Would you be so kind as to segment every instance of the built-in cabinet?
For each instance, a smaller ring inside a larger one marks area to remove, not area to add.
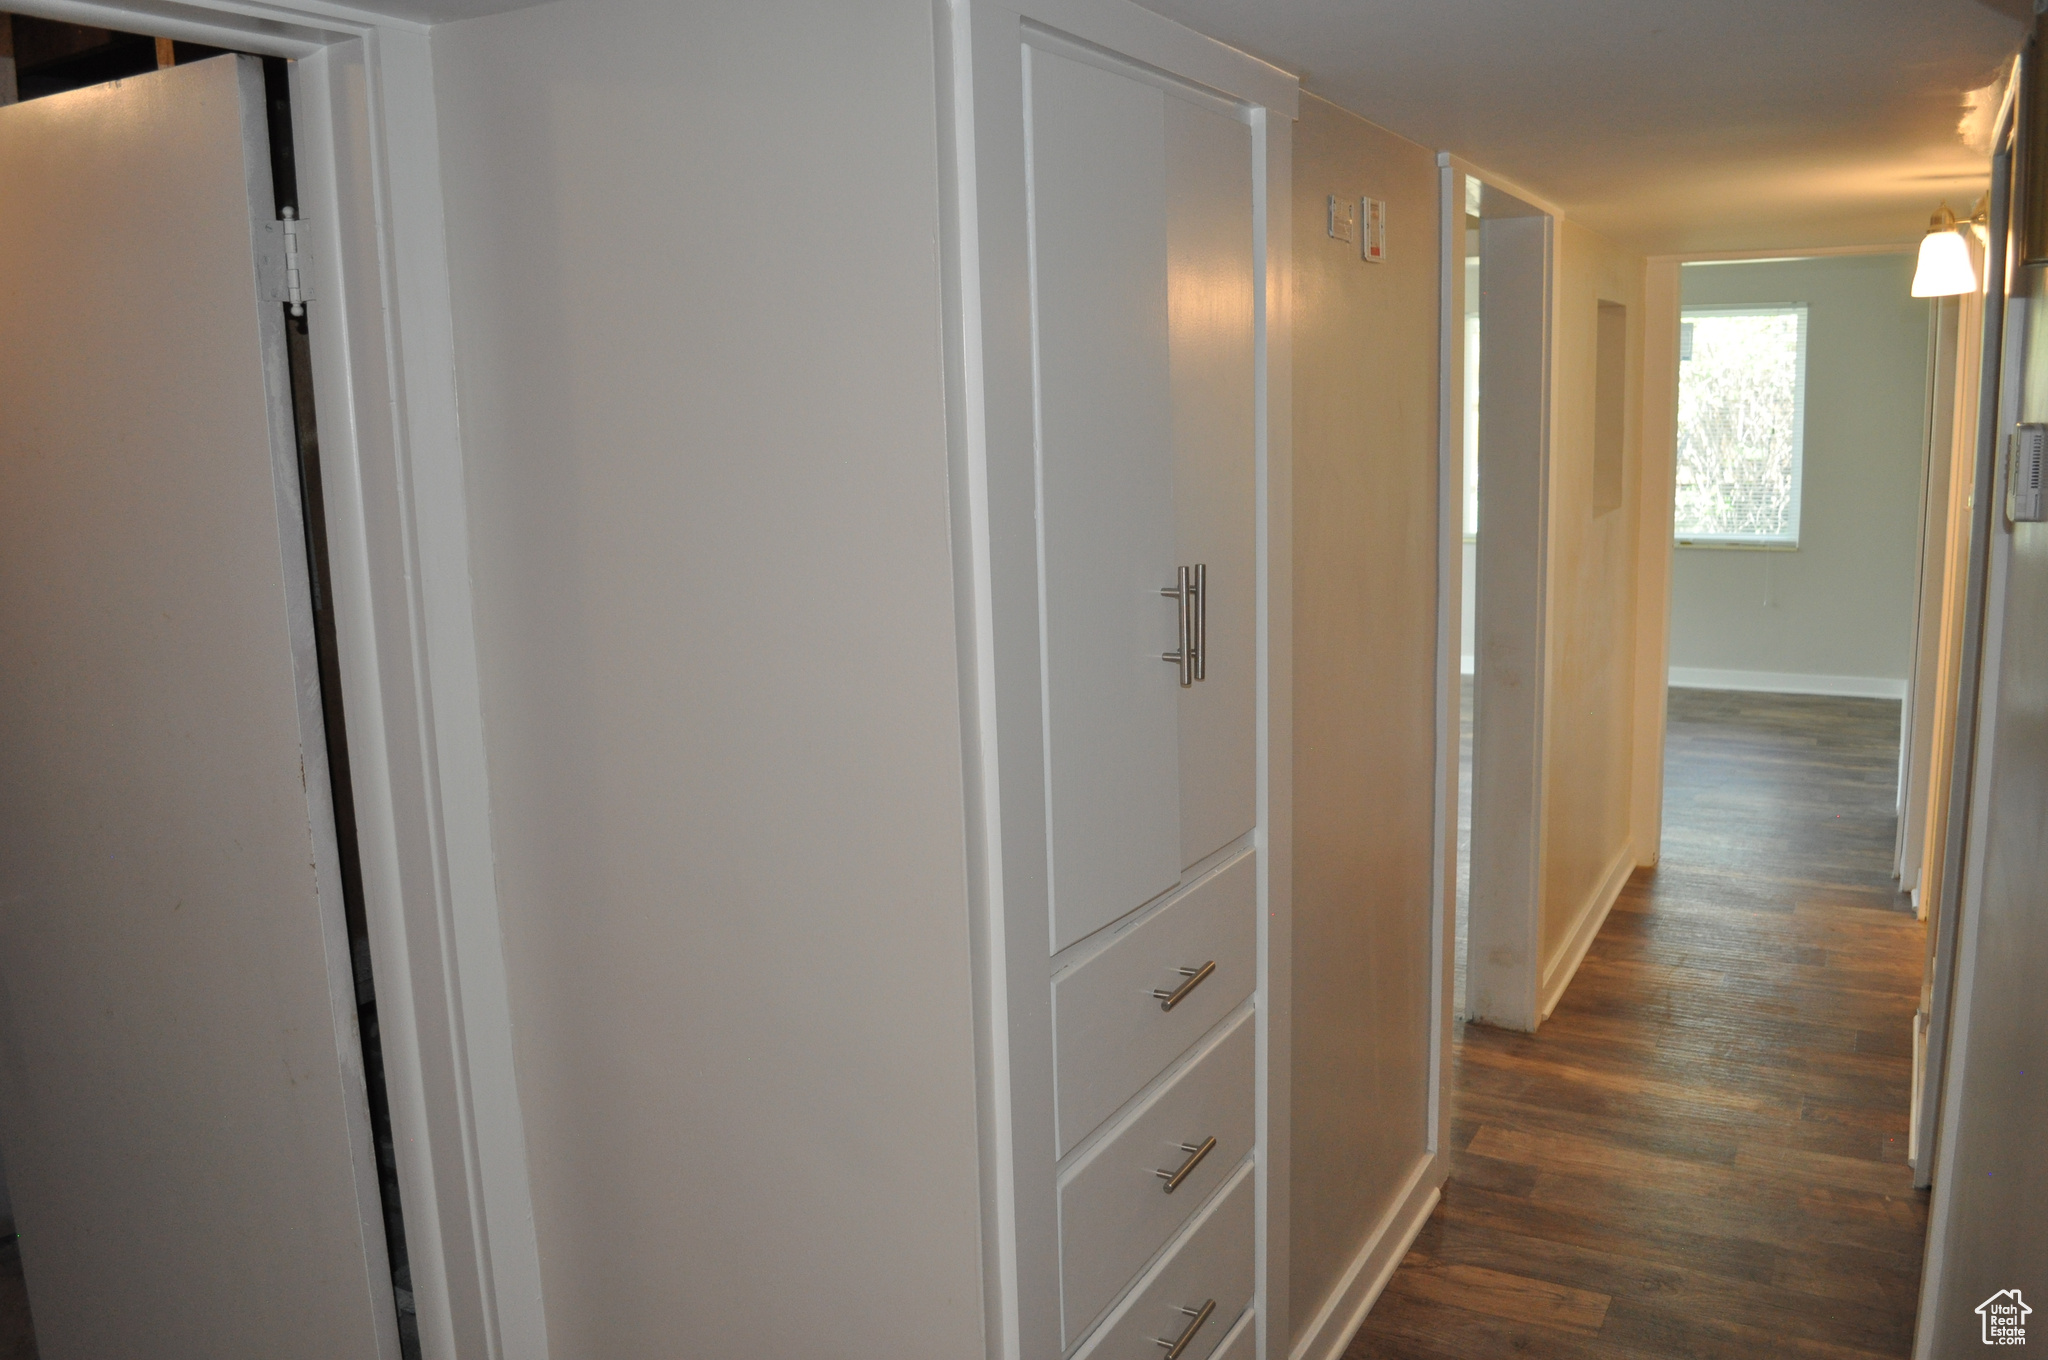
[[[1123,3],[986,4],[968,0],[953,11],[951,145],[957,219],[949,257],[957,307],[951,353],[965,688],[976,700],[967,756],[978,807],[978,924],[991,1310],[1004,1354],[1024,1359],[1278,1355],[1285,1347],[1258,1324],[1278,1264],[1265,1249],[1285,1215],[1270,1168],[1286,1120],[1274,1090],[1276,952],[1285,942],[1269,760],[1275,738],[1269,660],[1284,622],[1272,581],[1277,416],[1267,402],[1270,249],[1295,93],[1291,77]]]

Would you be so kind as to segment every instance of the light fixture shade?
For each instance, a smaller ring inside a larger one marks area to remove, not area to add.
[[[1960,232],[1952,230],[1929,231],[1921,245],[1917,267],[1910,293],[1915,297],[1934,297],[1960,295],[1976,290],[1977,282],[1968,246]]]

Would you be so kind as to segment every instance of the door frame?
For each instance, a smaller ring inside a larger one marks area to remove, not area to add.
[[[1432,1143],[1448,1112],[1455,967],[1461,943],[1456,934],[1460,646],[1463,581],[1464,335],[1467,178],[1519,204],[1531,225],[1540,224],[1540,277],[1529,281],[1534,304],[1526,339],[1533,401],[1515,419],[1533,447],[1528,506],[1533,540],[1520,554],[1529,566],[1535,608],[1513,618],[1515,640],[1528,666],[1524,708],[1504,747],[1497,741],[1483,752],[1477,720],[1480,677],[1488,659],[1483,640],[1475,635],[1474,671],[1475,709],[1473,835],[1472,860],[1476,870],[1484,850],[1499,868],[1491,877],[1514,888],[1501,894],[1491,913],[1502,937],[1514,940],[1515,962],[1495,967],[1499,985],[1494,1002],[1482,1013],[1476,1006],[1478,972],[1468,959],[1465,1018],[1535,1032],[1561,985],[1546,989],[1541,944],[1549,664],[1548,597],[1555,295],[1560,263],[1562,211],[1545,199],[1447,152],[1438,154],[1443,209],[1440,368],[1438,671],[1440,771],[1435,856],[1439,869],[1433,934],[1438,942],[1433,1072]],[[1503,797],[1482,830],[1478,792],[1483,760],[1492,757],[1505,775],[1489,782]],[[1476,937],[1479,908],[1475,894],[1469,932]]]
[[[1953,496],[1959,440],[1964,436],[1964,406],[1959,400],[1959,382],[1977,371],[1976,356],[1981,325],[1981,295],[1974,307],[1966,296],[1930,299],[1927,412],[1919,514],[1915,623],[1902,719],[1899,803],[1894,872],[1904,890],[1911,891],[1918,919],[1927,920],[1935,899],[1926,873],[1930,801],[1934,792],[1942,740],[1937,728],[1947,706],[1942,684],[1949,620],[1961,618],[1953,595],[1963,575],[1950,569],[1955,533],[1965,508]]]
[[[1917,916],[1930,922],[1928,1003],[1914,1034],[1912,1162],[1916,1188],[1927,1188],[1935,1169],[1955,965],[1956,923],[1950,905],[1965,893],[1965,823],[1971,814],[1973,745],[1967,732],[1958,730],[1933,775],[1951,781],[1939,826],[1925,827],[1915,898]],[[1644,479],[1644,533],[1661,517],[1664,536],[1660,553],[1645,552],[1639,584],[1639,630],[1649,625],[1654,607],[1667,665],[1671,610],[1670,595],[1678,369],[1675,343],[1668,354],[1645,364],[1645,466],[1649,468],[1650,439],[1658,440],[1657,486]],[[1958,366],[1954,378],[1975,372],[1976,407],[1968,412],[1977,478],[1983,478],[2018,414],[1998,404],[2002,367],[2024,340],[2017,317],[2024,317],[2025,299],[2013,299],[1993,308],[1988,296],[1975,339],[1957,332],[1954,342],[1970,367]],[[1649,325],[1651,334],[1676,336],[1683,309],[1679,269],[1689,263],[1891,255],[1904,253],[1895,243],[1750,251],[1703,252],[1650,257]],[[1906,791],[1918,780],[1912,760],[1916,709],[1941,697],[1919,691],[1911,676],[1901,714],[1901,821],[1895,853],[1895,877],[1908,864]],[[1648,805],[1638,785],[1637,826],[1660,827],[1664,737],[1661,702],[1654,732],[1638,717],[1638,778],[1655,777],[1656,804]],[[1957,714],[1976,731],[1977,687],[1984,672],[1982,656],[1965,649],[1943,692],[1957,702]],[[1962,595],[1975,598],[1974,609],[1996,609],[1995,596],[1989,601],[1966,556]],[[1996,124],[1995,145],[2005,146],[2014,112],[2014,83],[2011,79]],[[1924,474],[1946,473],[1951,450],[1931,434]],[[1980,622],[1957,621],[1976,650],[1992,646]],[[1953,851],[1938,863],[1924,852],[1945,838]],[[1917,619],[1913,673],[1919,674],[1924,619]],[[1989,271],[2002,266],[1987,250],[1978,264]],[[1937,314],[1930,322],[1930,370],[1934,339],[1942,324]],[[1926,581],[1916,579],[1916,614],[1927,591]],[[1930,555],[1923,544],[1917,559],[1924,575]],[[1967,417],[1960,407],[1952,413],[1958,423]],[[1650,654],[1639,647],[1639,665]]]
[[[1955,1216],[1959,1150],[1948,1134],[1961,1120],[1971,1042],[1971,1017],[1977,977],[2000,710],[2001,662],[2014,527],[2006,518],[2002,492],[2009,472],[2010,443],[2025,403],[2031,296],[2013,289],[2017,267],[2008,263],[2013,182],[2028,159],[2022,144],[2031,132],[2007,128],[2011,100],[1994,139],[1992,225],[1984,333],[1986,353],[1982,356],[1971,547],[1954,745],[1950,758],[1949,824],[1942,865],[1924,1063],[1915,1094],[1929,1123],[1915,1168],[1915,1186],[1932,1183],[1913,1350],[1914,1360],[1932,1360],[1938,1349],[1936,1330],[1949,1268],[1949,1240]],[[2031,46],[2023,62],[2036,60]]]
[[[1676,448],[1683,265],[1695,263],[1806,259],[1903,253],[1900,245],[1883,244],[1782,248],[1765,251],[1712,251],[1648,256],[1645,298],[1646,344],[1643,375],[1643,413],[1640,542],[1637,583],[1636,714],[1631,822],[1638,866],[1649,867],[1659,862],[1662,830],[1674,540]]]
[[[429,26],[307,0],[17,0],[16,12],[290,58],[303,235],[311,250],[310,326],[341,674],[384,1063],[423,1354],[434,1359],[544,1360],[548,1353],[537,1246],[516,1080],[494,860],[469,562],[466,503]]]

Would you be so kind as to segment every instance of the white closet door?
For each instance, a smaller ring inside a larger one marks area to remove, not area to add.
[[[0,1126],[43,1360],[204,1357],[208,1360],[361,1360],[397,1352],[339,891],[279,304],[261,299],[252,239],[272,213],[261,68],[252,58],[226,57],[0,109],[0,571]]]
[[[1173,387],[1168,338],[1167,94],[1155,85],[1043,50],[1026,48],[1029,216],[1038,412],[1039,549],[1046,698],[1052,948],[1055,953],[1177,884],[1182,866],[1178,717],[1179,669],[1160,658],[1177,646],[1177,603],[1159,592],[1176,581],[1172,423]]]
[[[1255,821],[1255,392],[1252,144],[1250,128],[1233,113],[1176,96],[1165,99],[1168,214],[1169,301],[1176,561],[1205,567],[1203,679],[1179,692],[1182,864],[1190,866],[1252,829]]]
[[[1255,680],[1253,165],[1250,128],[1231,111],[1105,66],[1027,47],[1043,625],[1046,673],[1053,949],[1058,951],[1177,885],[1182,870],[1250,830],[1254,822]],[[1188,687],[1162,655],[1179,647],[1177,600],[1160,595],[1183,566],[1201,566],[1206,581],[1203,678]]]

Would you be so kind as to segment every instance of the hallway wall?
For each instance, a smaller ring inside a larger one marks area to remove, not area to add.
[[[984,1349],[976,1096],[943,388],[933,9],[921,0],[882,0],[855,13],[814,0],[691,8],[644,0],[559,1],[437,28],[433,41],[450,221],[456,330],[500,902],[550,1336],[556,1354],[757,1353],[950,1358]],[[1295,716],[1290,1300],[1297,1337],[1353,1307],[1443,1174],[1429,1147],[1437,557],[1438,171],[1433,153],[1311,98],[1294,135]],[[1557,740],[1550,896],[1584,895],[1587,866],[1627,837],[1627,733],[1634,500],[1595,515],[1593,358],[1600,300],[1640,310],[1642,261],[1567,227],[1555,356]],[[1371,265],[1322,230],[1327,194],[1389,201],[1388,260]]]
[[[1439,176],[1432,152],[1305,94],[1294,140],[1294,809],[1292,1317],[1300,1339],[1362,1252],[1380,1244],[1374,1233],[1428,1161],[1437,575]],[[1364,263],[1357,244],[1328,237],[1326,199],[1377,197],[1389,202],[1387,260]]]
[[[1555,312],[1550,498],[1548,727],[1545,755],[1539,1010],[1548,1013],[1634,864],[1630,799],[1634,762],[1635,642],[1642,378],[1646,261],[1567,219],[1560,224]],[[1619,497],[1597,475],[1597,397],[1602,303],[1625,308],[1620,366]]]
[[[1953,1021],[1944,1091],[1928,1245],[1928,1274],[1914,1356],[1934,1360],[1982,1353],[1981,1322],[1975,1310],[1996,1292],[2017,1289],[2035,1311],[2027,1334],[2038,1341],[2048,1308],[2048,1160],[2042,1156],[2041,1130],[2048,1125],[2048,1074],[2042,1063],[2043,1037],[2048,1031],[2048,899],[2048,633],[2048,523],[2011,524],[1994,511],[1992,580],[1980,733],[1968,835],[1973,845],[1960,913]],[[2048,422],[2048,270],[2017,269],[2013,289],[2027,308],[2019,420]]]
[[[1807,304],[1809,320],[1800,542],[1797,551],[1677,547],[1673,561],[1671,664],[1675,683],[1903,697],[1911,659],[1926,411],[1928,301],[1909,296],[1916,256],[1902,254],[1687,266],[1681,270],[1684,305]]]
[[[657,0],[564,0],[436,28],[433,43],[451,246],[479,653],[511,1011],[552,1354],[561,1357],[821,1355],[955,1360],[984,1350],[976,1102],[942,358],[934,12],[929,0],[676,4]]]

